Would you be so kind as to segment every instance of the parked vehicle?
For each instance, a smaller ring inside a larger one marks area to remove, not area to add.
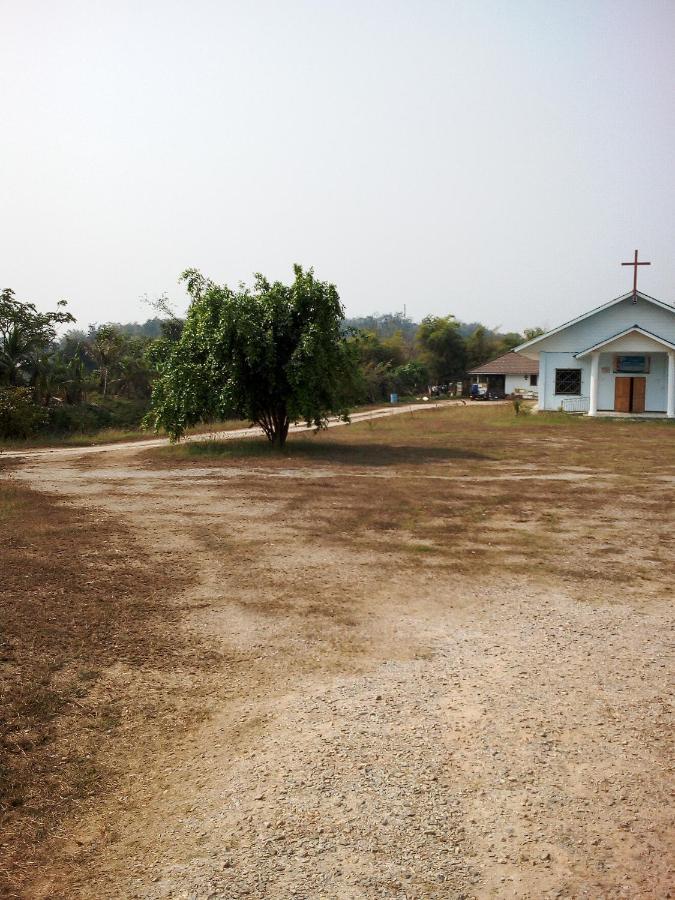
[[[483,401],[491,401],[504,399],[504,395],[489,391],[485,385],[475,384],[470,385],[470,400]]]

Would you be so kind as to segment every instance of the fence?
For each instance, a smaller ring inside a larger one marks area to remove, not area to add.
[[[561,410],[568,413],[586,413],[589,411],[590,403],[590,398],[586,397],[570,397],[562,399],[561,403]]]

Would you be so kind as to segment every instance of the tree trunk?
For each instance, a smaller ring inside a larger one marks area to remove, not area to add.
[[[275,446],[281,449],[285,444],[290,424],[285,408],[259,418],[258,423],[263,429],[269,441]]]
[[[280,449],[284,446],[287,436],[290,424],[286,411],[284,409],[263,414],[255,421],[263,430],[269,442]]]
[[[287,417],[285,415],[281,424],[280,424],[277,436],[279,446],[280,450],[285,444],[287,437],[290,423]]]

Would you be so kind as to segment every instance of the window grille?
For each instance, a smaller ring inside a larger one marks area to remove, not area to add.
[[[555,382],[555,391],[556,395],[581,395],[581,369],[556,369]]]

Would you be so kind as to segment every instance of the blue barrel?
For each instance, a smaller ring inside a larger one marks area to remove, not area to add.
[[[398,401],[398,394],[396,393],[391,393],[390,396],[390,403],[395,405]]]

